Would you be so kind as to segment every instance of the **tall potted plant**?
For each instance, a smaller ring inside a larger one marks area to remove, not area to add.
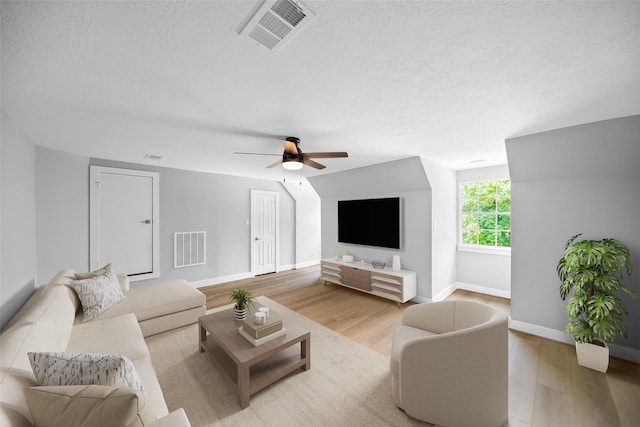
[[[628,336],[622,316],[628,314],[628,310],[618,295],[621,290],[637,300],[639,295],[622,283],[624,271],[629,276],[633,270],[628,247],[616,239],[606,238],[599,240],[577,240],[582,234],[578,234],[571,237],[566,243],[564,256],[558,262],[557,273],[561,281],[560,294],[563,300],[570,298],[566,309],[569,319],[564,331],[574,336],[579,364],[606,373],[609,361],[609,352],[608,345],[619,335]]]
[[[230,297],[235,303],[234,308],[234,318],[237,320],[242,320],[246,319],[249,307],[255,305],[255,299],[251,291],[247,289],[242,288],[238,288],[233,290]]]

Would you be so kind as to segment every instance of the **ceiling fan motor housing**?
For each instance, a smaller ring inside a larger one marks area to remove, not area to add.
[[[303,162],[303,155],[298,145],[300,141],[300,139],[296,137],[286,137],[285,141],[295,144],[295,151],[293,151],[293,147],[289,147],[285,146],[285,149],[283,153],[283,162],[292,161]]]

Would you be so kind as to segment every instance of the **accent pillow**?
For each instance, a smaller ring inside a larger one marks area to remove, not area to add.
[[[82,280],[92,278],[104,274],[109,268],[113,269],[112,264],[110,263],[99,269],[89,272],[75,273],[75,280]],[[127,292],[130,288],[129,280],[127,275],[115,275],[118,279],[122,292]]]
[[[104,274],[108,269],[112,269],[112,267],[111,263],[110,263],[99,269],[93,271],[80,273],[76,272],[75,275],[75,279],[78,280],[82,280],[91,278]]]
[[[45,386],[86,385],[103,385],[133,388],[145,392],[142,383],[132,363],[128,358],[118,355],[86,353],[44,352],[28,352],[28,357],[38,385]]]
[[[98,316],[103,312],[123,299],[124,296],[122,292],[116,276],[110,267],[104,274],[96,276],[92,278],[72,281],[71,285],[76,292],[81,302],[84,314],[84,321],[89,320]]]
[[[78,427],[82,426],[101,427],[125,426],[130,427],[141,427],[149,424],[156,420],[156,416],[146,396],[139,391],[129,388],[93,385],[82,385],[78,386],[58,386],[28,387],[23,389],[26,402],[35,425],[39,427]]]

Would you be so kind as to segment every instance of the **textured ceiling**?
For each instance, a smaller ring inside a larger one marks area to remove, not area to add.
[[[281,144],[271,136],[300,136],[303,151],[349,151],[349,159],[322,159],[328,173],[420,154],[455,170],[506,163],[504,138],[610,118],[640,114],[640,2],[554,2],[520,1],[508,2],[308,1],[304,3],[317,14],[306,29],[275,54],[238,33],[259,2],[237,1],[159,2],[2,2],[2,112],[37,144],[86,156],[269,179],[282,179],[282,168],[264,169],[278,157],[233,155],[233,151],[282,153]],[[164,156],[159,162],[144,159],[146,153]],[[304,176],[318,175],[314,169],[303,168]]]

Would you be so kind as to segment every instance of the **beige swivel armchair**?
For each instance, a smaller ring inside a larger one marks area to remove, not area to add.
[[[394,332],[390,362],[392,378],[392,394],[395,404],[412,417],[441,426],[500,426],[506,423],[508,418],[508,336],[507,315],[484,304],[467,301],[446,301],[418,305],[407,308],[403,316],[402,323]]]

